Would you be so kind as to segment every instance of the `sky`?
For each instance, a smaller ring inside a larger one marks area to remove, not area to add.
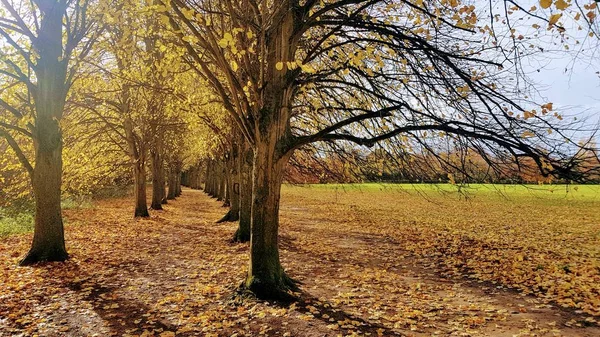
[[[576,115],[587,119],[591,126],[600,123],[600,73],[600,41],[599,37],[588,37],[589,28],[577,29],[584,20],[574,21],[573,16],[565,12],[559,22],[566,29],[566,33],[570,38],[567,42],[570,50],[565,50],[556,31],[546,31],[545,24],[538,20],[522,14],[515,14],[511,16],[518,33],[529,37],[533,36],[532,24],[537,23],[542,26],[539,39],[532,39],[531,42],[544,48],[545,52],[537,53],[532,57],[524,59],[523,66],[525,71],[533,82],[537,93],[532,93],[531,98],[537,102],[552,102],[556,110],[565,115]],[[524,8],[528,9],[534,6],[538,7],[536,14],[547,17],[552,14],[559,13],[554,6],[542,11],[539,0],[513,0]],[[495,13],[504,14],[504,0],[494,0]],[[489,7],[488,0],[472,0],[480,7],[483,3]],[[594,0],[572,0],[582,6]],[[524,17],[523,21],[516,21],[520,17]],[[580,44],[573,44],[576,39]],[[574,9],[573,5],[568,9]]]
[[[531,76],[535,82],[539,83],[538,90],[550,101],[554,102],[557,107],[568,107],[574,112],[579,111],[583,112],[600,114],[600,76],[596,73],[600,68],[600,59],[597,60],[596,65],[590,64],[590,60],[586,58],[567,55],[561,58],[554,58],[543,68],[539,72],[535,71]]]

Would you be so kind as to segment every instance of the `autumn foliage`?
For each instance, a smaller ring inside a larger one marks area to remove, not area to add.
[[[551,98],[542,97],[530,75],[531,65],[557,56],[590,60],[590,68],[597,67],[599,4],[588,0],[540,0],[526,5],[515,1],[485,2],[454,0],[224,0],[0,0],[0,225],[8,214],[19,214],[22,224],[1,233],[34,232],[0,239],[0,335],[133,335],[140,336],[245,335],[298,336],[347,335],[447,335],[542,334],[578,333],[577,328],[597,324],[600,305],[596,201],[592,184],[600,181],[598,126]],[[418,187],[364,185],[365,190],[339,191],[336,186],[292,188],[284,183],[419,183]],[[476,183],[531,184],[528,189]],[[534,187],[563,199],[539,194]]]

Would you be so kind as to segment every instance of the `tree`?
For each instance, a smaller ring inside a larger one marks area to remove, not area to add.
[[[500,148],[514,158],[531,157],[545,174],[568,174],[574,166],[568,155],[560,151],[560,141],[546,135],[548,130],[563,135],[547,114],[553,108],[546,104],[533,108],[515,94],[499,90],[500,84],[509,85],[506,71],[499,70],[515,49],[496,42],[489,27],[479,24],[476,7],[456,1],[436,3],[425,1],[301,1],[288,0],[269,3],[252,1],[171,0],[157,9],[169,15],[170,23],[188,52],[187,58],[219,97],[241,133],[253,150],[253,187],[250,260],[248,275],[242,286],[261,297],[280,297],[295,284],[284,272],[279,260],[277,232],[280,189],[285,165],[296,149],[316,141],[345,141],[367,146],[395,137],[399,139],[398,146],[410,146],[410,140],[423,143],[428,136],[466,139],[483,153]],[[507,57],[495,61],[501,54]]]
[[[0,125],[0,135],[5,138],[29,174],[32,182],[36,206],[34,235],[31,249],[20,264],[27,265],[42,261],[65,261],[68,257],[64,241],[64,232],[61,211],[62,139],[61,122],[67,97],[75,76],[78,62],[89,50],[98,32],[93,33],[95,25],[88,12],[89,1],[38,0],[18,7],[7,0],[1,0],[0,34],[5,50],[0,57],[0,74],[3,78],[3,87],[0,91],[6,95],[0,99],[1,112],[4,120]],[[29,137],[34,145],[35,158],[33,165],[14,138],[14,133]]]
[[[80,103],[80,108],[86,111],[95,122],[95,127],[99,130],[129,156],[134,183],[135,217],[149,217],[146,191],[147,169],[150,161],[152,172],[153,188],[151,208],[159,210],[168,198],[165,188],[166,179],[165,158],[171,160],[170,171],[182,170],[182,159],[174,155],[167,156],[166,149],[176,152],[173,147],[181,142],[179,131],[185,131],[185,114],[189,112],[187,100],[182,94],[196,84],[180,61],[180,51],[175,45],[171,44],[154,12],[150,11],[145,3],[134,1],[121,1],[116,7],[106,3],[103,8],[104,20],[111,23],[97,44],[91,56],[86,60],[89,71],[87,78],[89,90]],[[171,186],[179,190],[178,183],[171,180]],[[177,180],[174,173],[171,178]]]

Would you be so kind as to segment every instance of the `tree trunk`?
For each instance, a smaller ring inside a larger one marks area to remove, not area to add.
[[[183,172],[181,176],[181,185],[189,187],[189,182],[188,175],[189,177],[188,171],[184,172]]]
[[[222,163],[223,162],[219,162],[218,169],[217,168],[218,173],[218,177],[217,196],[217,201],[223,201],[225,200],[226,190],[226,181],[224,169]]]
[[[230,163],[229,164],[229,160],[223,162],[223,198],[224,204],[223,202],[223,207],[229,207],[231,204],[231,173],[229,169]]]
[[[212,186],[211,187],[211,196],[216,198],[218,197],[219,185],[218,169],[216,163],[213,163],[211,178],[211,182]]]
[[[210,181],[211,169],[211,165],[212,161],[210,159],[206,161],[206,166],[204,180],[204,189],[203,189],[206,193],[210,193],[208,192],[210,189]]]
[[[35,157],[35,164],[31,178],[35,197],[36,208],[34,234],[31,249],[19,264],[26,265],[44,261],[63,261],[68,258],[64,238],[64,230],[61,211],[62,155],[62,135],[60,127],[60,120],[62,119],[68,86],[66,79],[68,59],[62,59],[63,45],[62,19],[67,5],[56,2],[38,6],[42,14],[37,38],[34,42],[39,57],[35,71],[37,82],[34,98],[36,115],[33,134]]]
[[[209,196],[214,197],[216,196],[216,187],[215,189],[216,183],[216,177],[215,162],[212,160],[210,160],[208,166],[209,164],[208,172],[207,176],[208,178],[207,182],[208,188],[207,192]]]
[[[20,263],[22,265],[29,265],[37,262],[48,261],[65,261],[68,257],[65,245],[63,223],[61,213],[62,142],[60,128],[57,120],[46,120],[45,116],[41,115],[37,117],[41,119],[37,131],[37,140],[35,146],[36,158],[34,172],[32,181],[36,205],[34,235],[31,249]]]
[[[276,148],[274,138],[269,135],[263,141],[257,144],[254,154],[252,199],[250,253],[250,260],[248,274],[244,284],[245,288],[260,298],[269,298],[280,299],[289,297],[288,290],[297,289],[294,283],[285,273],[280,263],[278,247],[279,201],[284,168],[289,156],[281,157]]]
[[[162,179],[162,195],[161,204],[163,204],[163,205],[168,203],[167,192],[167,184],[166,186],[167,180],[167,174],[163,164],[161,167],[162,175],[161,173]]]
[[[168,188],[167,199],[172,200],[174,200],[177,196],[177,173],[175,167],[175,165],[171,165],[168,176]]]
[[[151,208],[155,210],[163,210],[162,206],[165,192],[165,182],[163,165],[162,154],[162,137],[159,135],[155,135],[156,139],[152,153],[152,191],[153,189]]]
[[[240,193],[239,197],[240,201],[239,220],[238,228],[234,235],[233,240],[235,242],[246,242],[250,241],[251,216],[252,202],[252,172],[253,150],[247,145],[243,145],[239,162],[239,171]]]
[[[228,181],[227,188],[228,189],[227,193],[228,195],[230,208],[223,218],[216,222],[218,223],[227,221],[230,222],[237,221],[239,218],[240,201],[239,198],[240,194],[239,173],[239,158],[237,149],[234,149],[231,153],[231,158],[227,162]]]
[[[143,161],[139,160],[134,164],[134,169],[135,199],[136,203],[134,217],[149,217],[148,207],[147,207],[146,184],[146,170]]]
[[[181,196],[182,192],[182,187],[181,189],[182,183],[182,179],[181,166],[179,166],[179,167],[176,174],[176,197],[177,197]]]

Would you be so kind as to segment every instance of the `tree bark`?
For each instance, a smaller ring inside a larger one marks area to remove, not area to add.
[[[217,169],[218,175],[217,197],[217,201],[224,201],[226,196],[226,179],[222,161],[221,163],[220,161]]]
[[[253,150],[245,143],[241,148],[241,154],[239,162],[240,201],[239,220],[238,228],[235,233],[233,239],[234,242],[246,242],[250,241],[251,218],[252,200],[252,172]]]
[[[167,199],[172,200],[176,199],[177,195],[177,175],[178,175],[176,171],[175,164],[172,164],[170,167],[168,177],[168,188]]]
[[[167,184],[166,186],[167,180],[167,174],[163,164],[161,169],[162,173],[161,175],[162,177],[162,195],[161,204],[163,204],[163,205],[168,203],[167,192]]]
[[[213,197],[217,197],[218,191],[218,181],[217,170],[217,166],[215,162],[211,160],[211,167],[209,179],[210,179],[210,187],[209,196]]]
[[[176,175],[176,197],[177,197],[181,196],[182,192],[182,179],[181,166],[178,166],[178,169]]]
[[[223,163],[223,171],[222,169],[223,175],[223,207],[229,207],[231,204],[231,172],[229,168],[231,159],[226,159]]]
[[[131,163],[133,167],[134,181],[134,192],[135,206],[134,217],[149,217],[147,205],[146,188],[146,172],[145,163],[147,150],[144,146],[144,144],[134,132],[133,129],[133,123],[130,117],[127,117],[124,122],[124,127],[128,144]],[[128,113],[127,100],[128,102],[128,95],[127,88],[124,88],[124,97],[126,97],[123,110]]]
[[[239,218],[240,201],[239,198],[240,194],[239,173],[239,158],[238,149],[234,148],[231,152],[231,156],[227,162],[228,182],[227,186],[229,199],[229,204],[230,208],[223,218],[222,218],[216,223],[226,222],[226,221],[230,222],[237,221]]]
[[[41,114],[37,119],[41,119],[37,127],[37,134],[35,146],[36,158],[32,183],[35,197],[35,221],[34,234],[31,249],[20,263],[22,265],[29,265],[37,262],[48,261],[63,261],[68,258],[64,238],[64,230],[61,212],[62,153],[62,143],[60,127],[57,120],[50,120]]]
[[[255,122],[253,172],[250,253],[249,271],[243,286],[260,298],[289,299],[289,290],[297,290],[295,282],[287,276],[280,263],[278,247],[279,203],[284,168],[293,152],[290,122],[293,90],[289,87],[291,82],[285,71],[278,71],[273,67],[268,67],[266,76],[269,80],[265,85],[262,98]],[[294,60],[298,41],[293,39],[295,26],[301,14],[291,1],[284,0],[275,14],[279,23],[265,42],[269,51],[267,64],[274,65],[278,62]]]
[[[278,247],[279,203],[283,172],[289,156],[283,156],[278,152],[276,143],[277,139],[275,135],[269,135],[261,142],[254,149],[251,223],[250,260],[248,274],[244,284],[245,288],[260,298],[266,298],[281,299],[289,297],[288,291],[297,289],[294,281],[286,275],[280,263]]]
[[[38,6],[42,14],[38,38],[34,41],[39,57],[35,73],[37,80],[34,98],[36,115],[35,122],[35,129],[33,133],[35,157],[35,165],[33,169],[32,182],[36,205],[34,235],[30,250],[22,260],[20,265],[29,265],[37,262],[50,261],[63,261],[68,258],[64,238],[64,230],[61,211],[62,155],[62,134],[59,122],[62,118],[68,87],[66,79],[68,59],[62,59],[63,45],[62,19],[66,9],[66,4],[56,2]]]
[[[136,203],[134,217],[149,217],[148,207],[147,207],[146,184],[146,170],[143,161],[139,161],[134,164],[134,178],[135,190],[134,195]]]
[[[162,210],[163,199],[165,199],[165,181],[163,164],[162,151],[162,135],[157,134],[153,137],[155,137],[154,147],[151,152],[152,158],[152,197],[151,208],[155,210]]]

